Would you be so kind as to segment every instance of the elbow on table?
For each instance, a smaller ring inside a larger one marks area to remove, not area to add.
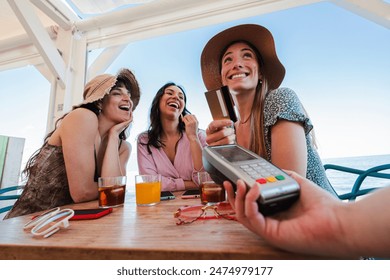
[[[96,191],[79,191],[71,193],[72,201],[73,199],[74,203],[79,203],[94,200],[98,198],[98,192],[96,187]]]

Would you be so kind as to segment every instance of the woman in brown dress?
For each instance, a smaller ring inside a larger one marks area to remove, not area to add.
[[[48,209],[66,204],[83,202],[98,199],[97,177],[122,176],[126,174],[126,166],[131,153],[131,144],[125,141],[125,131],[133,119],[133,111],[139,103],[140,91],[138,83],[132,72],[127,69],[123,69],[116,75],[103,74],[96,77],[86,84],[83,95],[84,99],[83,103],[75,107],[57,121],[55,129],[46,137],[43,146],[30,159],[24,171],[28,179],[21,196],[16,202],[13,207],[5,217],[5,219]]]

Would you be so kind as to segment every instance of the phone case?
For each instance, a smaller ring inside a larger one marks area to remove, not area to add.
[[[74,215],[70,220],[77,220],[96,219],[102,217],[111,213],[113,209],[111,208],[99,208],[95,209],[76,209],[74,210],[75,214]]]

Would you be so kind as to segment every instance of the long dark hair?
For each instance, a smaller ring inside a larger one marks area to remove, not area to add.
[[[47,145],[49,139],[58,127],[61,122],[69,113],[69,112],[58,119],[55,123],[55,128],[44,138],[44,142],[42,146],[36,151],[33,154],[29,159],[24,170],[22,172],[24,179],[27,179],[33,172],[34,167],[37,159],[43,147]],[[103,98],[93,102],[79,105],[72,107],[72,111],[81,108],[87,109],[91,111],[96,114],[97,117],[100,114],[103,100],[107,95],[106,94]],[[118,76],[115,84],[112,88],[123,85],[130,91],[131,89],[131,83],[125,78]],[[127,127],[119,135],[119,139],[126,140],[126,133]]]
[[[148,143],[140,143],[143,145],[147,145],[148,152],[151,153],[150,146],[152,146],[158,149],[165,146],[161,139],[161,135],[163,131],[160,114],[159,104],[161,99],[164,94],[166,89],[171,86],[175,86],[179,88],[183,92],[185,105],[182,114],[184,116],[188,114],[191,114],[186,107],[187,102],[187,98],[183,87],[173,82],[168,82],[159,89],[154,98],[151,105],[149,119],[150,117],[150,124],[147,132],[148,136]],[[185,126],[183,121],[179,118],[178,130],[182,135],[185,130]]]

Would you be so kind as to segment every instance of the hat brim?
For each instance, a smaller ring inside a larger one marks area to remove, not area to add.
[[[103,74],[95,77],[86,84],[84,90],[84,101],[81,103],[84,104],[92,103],[98,100],[103,99],[105,95],[109,94],[111,89],[115,84],[117,80],[115,76],[108,74]]]
[[[260,53],[263,64],[261,70],[267,79],[268,83],[270,89],[275,89],[279,87],[283,80],[285,75],[285,68],[279,60],[276,53],[274,41],[272,35],[269,30],[259,25],[251,24],[246,24],[233,27],[220,32],[208,41],[203,50],[201,56],[201,65],[202,77],[207,90],[211,90],[219,88],[223,86],[222,83],[220,67],[220,62],[223,50],[232,43],[238,41],[245,41],[251,44]]]
[[[129,69],[123,68],[118,73],[116,76],[108,74],[99,75],[94,78],[85,85],[84,94],[84,100],[82,104],[92,103],[98,100],[102,99],[108,94],[109,94],[112,88],[116,83],[118,79],[127,80],[128,84],[131,88],[130,90],[132,103],[133,103],[133,112],[138,105],[140,98],[140,89],[137,81],[133,73]]]

